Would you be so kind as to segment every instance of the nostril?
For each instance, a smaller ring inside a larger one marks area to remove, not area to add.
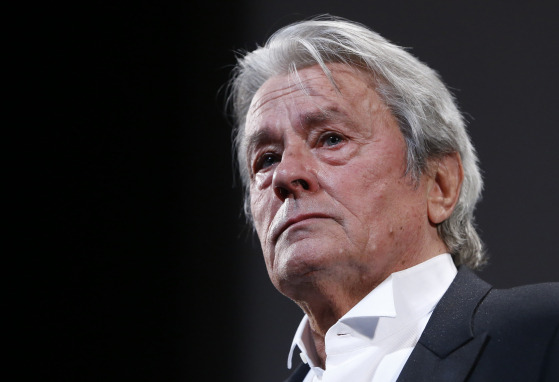
[[[310,190],[310,184],[305,180],[301,179],[297,179],[283,185],[279,185],[274,187],[274,191],[278,198],[279,198],[283,201],[287,199],[291,195],[296,198],[300,196],[300,191],[306,191]]]
[[[283,200],[284,200],[288,197],[289,191],[283,187],[277,186],[276,188],[275,186],[275,191],[279,198]]]
[[[295,186],[299,185],[305,190],[309,190],[309,186],[308,182],[302,179],[299,179],[292,181],[293,186]]]

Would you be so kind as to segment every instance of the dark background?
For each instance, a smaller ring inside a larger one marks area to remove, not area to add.
[[[38,373],[44,381],[184,381],[189,380],[278,381],[287,375],[286,357],[301,314],[295,305],[275,291],[268,280],[258,247],[243,224],[239,187],[233,187],[229,125],[225,117],[221,88],[227,80],[236,49],[253,49],[279,27],[296,20],[326,12],[365,23],[437,70],[454,92],[468,120],[470,133],[478,151],[485,180],[484,198],[478,207],[477,221],[490,255],[490,265],[479,274],[497,287],[510,287],[518,284],[559,280],[556,248],[559,183],[558,126],[558,32],[556,6],[535,2],[517,5],[504,1],[456,3],[441,1],[282,1],[276,3],[247,0],[240,2],[188,2],[154,6],[147,2],[30,7],[18,11],[22,20],[10,33],[21,41],[7,59],[23,74],[10,76],[18,82],[12,97],[24,103],[15,125],[22,141],[11,161],[18,166],[16,216],[12,225],[18,234],[15,254],[24,264],[7,290],[20,304],[22,330],[16,330],[17,345],[11,352],[27,361],[20,373]]]

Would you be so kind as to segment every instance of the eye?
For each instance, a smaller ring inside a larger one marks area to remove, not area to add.
[[[324,146],[326,146],[330,147],[338,145],[344,141],[344,138],[340,135],[336,133],[328,133],[323,136],[321,140]]]
[[[266,153],[257,158],[254,167],[254,171],[257,172],[261,170],[263,170],[273,165],[277,162],[279,162],[280,158],[279,155],[271,153]]]

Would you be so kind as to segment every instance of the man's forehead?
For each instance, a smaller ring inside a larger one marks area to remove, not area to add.
[[[267,80],[255,94],[247,114],[247,120],[257,117],[270,108],[275,109],[282,103],[300,104],[304,102],[313,103],[322,99],[335,100],[353,94],[358,90],[365,91],[369,86],[370,80],[367,74],[346,64],[326,64],[331,74],[330,78],[319,65],[310,66],[291,73],[274,76]]]
[[[255,94],[249,109],[249,114],[257,115],[271,103],[273,104],[280,99],[284,102],[288,100],[296,100],[301,97],[314,97],[327,94],[335,89],[333,85],[319,67],[315,68],[314,67],[304,69],[295,73],[280,75],[272,77],[265,82]]]

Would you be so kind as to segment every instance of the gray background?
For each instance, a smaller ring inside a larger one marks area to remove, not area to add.
[[[477,210],[477,222],[490,257],[489,265],[479,275],[499,288],[528,283],[559,280],[559,261],[555,244],[558,232],[556,218],[559,211],[559,156],[556,144],[559,137],[558,97],[556,88],[559,84],[557,43],[558,29],[552,6],[500,1],[477,3],[468,2],[342,1],[301,2],[297,1],[267,2],[249,1],[247,7],[247,16],[242,29],[241,47],[252,50],[255,41],[262,45],[265,38],[278,27],[299,19],[324,13],[345,17],[366,24],[396,44],[410,48],[410,52],[439,72],[453,92],[469,123],[469,131],[478,153],[485,183],[484,197]],[[292,337],[302,315],[299,309],[270,285],[259,250],[247,242],[240,248],[242,291],[241,295],[243,347],[246,356],[243,380],[252,381],[268,380],[269,375],[286,376],[285,366]]]

